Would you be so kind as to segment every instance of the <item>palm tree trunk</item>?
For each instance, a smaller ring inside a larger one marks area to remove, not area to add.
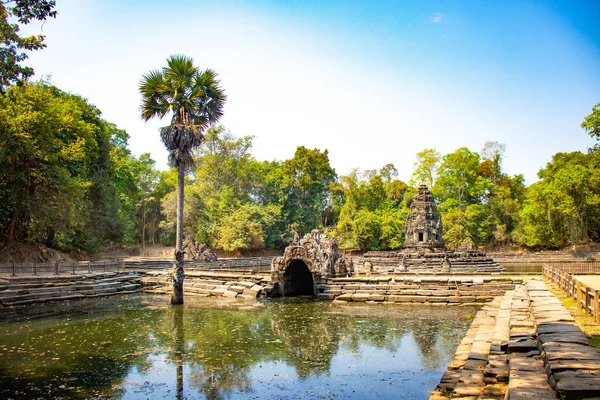
[[[175,261],[173,265],[173,291],[171,300],[171,304],[183,304],[184,301],[183,296],[184,268],[183,234],[184,181],[184,167],[179,164],[178,169],[177,205],[177,215],[176,238],[176,242]]]

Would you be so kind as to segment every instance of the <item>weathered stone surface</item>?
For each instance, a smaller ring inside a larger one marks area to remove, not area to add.
[[[243,293],[243,291],[245,288],[244,286],[238,285],[233,285],[229,287],[229,290],[233,291],[237,293]]]
[[[509,386],[505,383],[493,383],[485,386],[483,390],[483,394],[485,397],[485,399],[496,398],[501,399],[499,398],[504,398],[506,392]]]
[[[316,295],[319,300],[332,300],[334,299],[336,295],[333,293],[320,293]]]
[[[568,379],[562,379],[557,382],[557,389],[562,399],[585,399],[600,398],[600,378],[596,377],[572,377]]]
[[[353,294],[351,293],[344,293],[337,297],[336,298],[337,301],[352,301],[352,298]]]
[[[519,339],[508,342],[508,353],[526,353],[533,350],[537,350],[537,346],[533,339],[529,338],[522,338],[524,339]]]
[[[551,333],[558,333],[563,334],[571,332],[581,332],[581,330],[576,324],[572,323],[564,322],[566,323],[546,323],[538,324],[536,328],[538,334]]]
[[[590,344],[588,339],[583,332],[579,331],[580,332],[570,332],[562,334],[558,333],[543,334],[539,334],[537,338],[538,342],[542,344],[549,343],[560,343],[564,342],[569,343],[576,343],[586,345]]]

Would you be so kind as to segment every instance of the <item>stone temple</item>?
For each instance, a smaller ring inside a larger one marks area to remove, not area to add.
[[[410,213],[406,219],[405,228],[405,237],[404,248],[411,251],[420,251],[435,252],[444,251],[444,243],[442,237],[443,228],[441,218],[437,212],[436,205],[433,196],[426,185],[420,185],[414,197]]]
[[[362,260],[356,258],[354,263],[363,265],[362,272],[373,271],[383,273],[399,272],[418,273],[489,273],[505,270],[499,264],[483,252],[472,249],[472,246],[463,246],[455,251],[448,251],[445,247],[443,239],[443,227],[440,215],[438,214],[434,198],[427,186],[421,184],[415,193],[411,209],[405,224],[405,236],[404,249],[400,251],[370,251],[364,254]]]

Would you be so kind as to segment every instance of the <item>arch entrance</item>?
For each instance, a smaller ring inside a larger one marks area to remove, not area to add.
[[[271,296],[317,295],[315,286],[325,283],[327,278],[339,276],[351,276],[353,272],[353,265],[351,259],[342,256],[338,248],[336,238],[330,238],[316,230],[314,230],[300,239],[296,236],[293,242],[286,248],[282,257],[275,257],[271,264],[272,284]]]
[[[285,296],[314,295],[314,284],[313,275],[304,261],[297,259],[291,261],[283,275],[283,290]]]

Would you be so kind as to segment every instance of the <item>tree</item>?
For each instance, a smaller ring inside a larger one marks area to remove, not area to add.
[[[22,51],[32,51],[46,47],[44,42],[45,36],[41,35],[19,36],[19,24],[8,22],[10,18],[16,18],[19,23],[24,25],[28,24],[33,20],[43,21],[50,17],[55,19],[57,12],[53,11],[55,0],[2,0],[0,4],[0,92],[4,92],[11,83],[23,82],[33,75],[34,71],[31,67],[20,65],[20,63],[28,58],[27,54]]]
[[[414,165],[414,170],[412,176],[412,180],[411,184],[414,185],[424,184],[431,188],[433,188],[435,182],[437,169],[441,159],[441,154],[434,149],[429,148],[417,153],[417,159]]]
[[[76,250],[97,251],[106,246],[129,244],[135,240],[135,206],[137,191],[137,180],[133,172],[135,160],[127,148],[127,133],[101,118],[101,111],[79,96],[66,93],[44,82],[32,83],[25,82],[21,85],[11,85],[0,97],[0,237],[9,242],[41,243],[62,250]]]
[[[596,152],[589,154],[577,152],[555,154],[550,162],[542,169],[538,173],[540,180],[529,187],[527,191],[524,206],[521,212],[521,222],[517,237],[522,244],[529,247],[558,247],[590,239],[595,240],[600,240],[600,153]]]
[[[328,206],[329,194],[329,185],[335,181],[336,173],[329,163],[328,151],[311,150],[299,145],[293,158],[285,161],[281,165],[270,170],[265,179],[265,199],[267,203],[273,203],[281,206],[282,218],[286,223],[281,241],[289,243],[294,233],[302,235],[320,227],[322,222],[322,216]]]
[[[487,181],[479,175],[478,170],[480,163],[480,157],[478,153],[472,152],[467,147],[462,147],[454,152],[445,155],[438,170],[438,177],[433,188],[433,193],[440,202],[443,210],[457,206],[463,209],[466,205],[479,202],[485,192]]]
[[[408,187],[404,182],[394,179],[397,174],[395,167],[391,164],[387,164],[379,170],[369,170],[361,173],[357,170],[352,171],[349,175],[343,176],[332,186],[333,202],[339,216],[336,226],[335,233],[338,238],[340,248],[345,249],[378,250],[396,249],[402,246],[404,223],[409,210],[408,203],[404,201]]]
[[[169,153],[169,162],[178,170],[177,223],[175,262],[173,272],[173,294],[171,300],[171,304],[183,304],[184,257],[183,246],[183,223],[184,177],[187,170],[193,163],[192,151],[202,143],[206,129],[221,118],[226,98],[224,91],[219,85],[216,73],[209,69],[201,71],[195,66],[193,59],[182,55],[173,55],[167,61],[167,66],[160,70],[153,70],[143,75],[139,87],[142,96],[141,117],[147,121],[153,117],[162,118],[172,112],[171,124],[160,129],[161,138]]]
[[[592,108],[592,113],[585,118],[581,125],[581,126],[592,138],[594,137],[598,140],[600,140],[600,102]]]

